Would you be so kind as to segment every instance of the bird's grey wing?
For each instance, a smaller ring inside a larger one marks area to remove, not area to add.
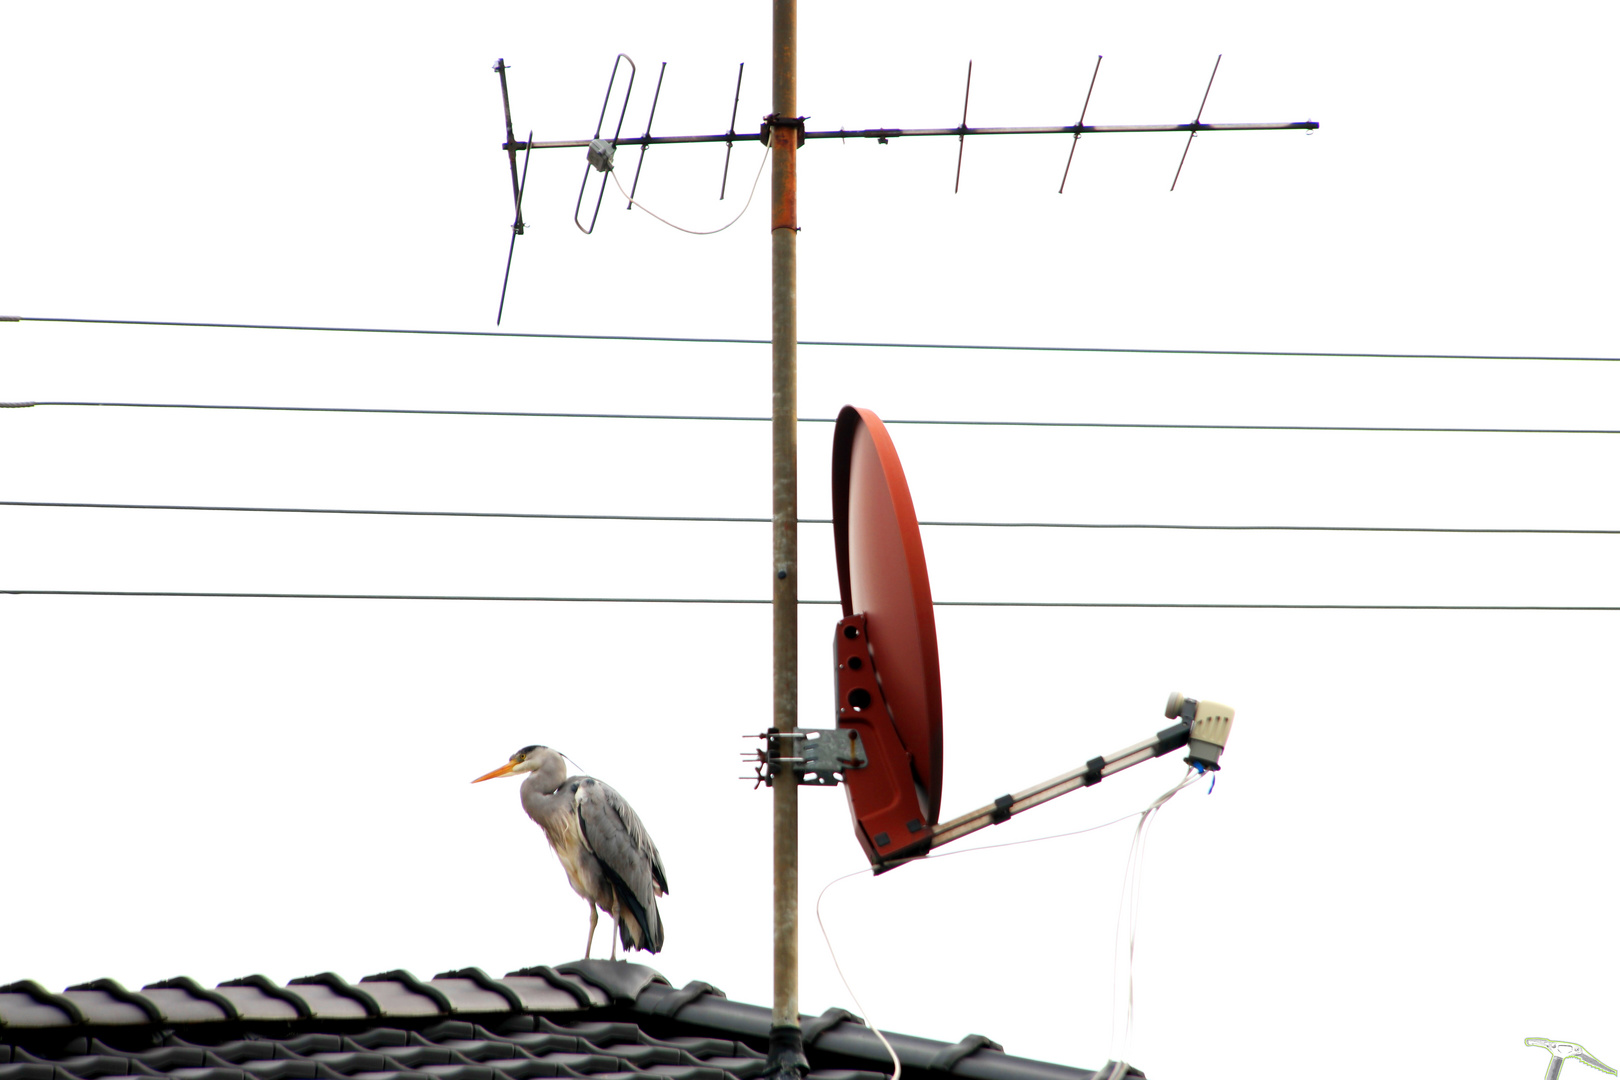
[[[668,891],[667,879],[660,855],[647,830],[634,810],[617,790],[599,781],[591,780],[582,786],[576,797],[580,821],[593,851],[631,886],[639,896],[665,895]]]
[[[576,805],[582,836],[592,852],[640,910],[635,912],[652,952],[657,952],[664,936],[655,900],[668,892],[666,877],[660,856],[645,827],[627,801],[608,785],[593,780],[582,783],[576,795]]]

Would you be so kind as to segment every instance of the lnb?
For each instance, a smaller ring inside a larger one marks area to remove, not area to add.
[[[1171,692],[1164,711],[1167,718],[1181,720],[1189,724],[1188,751],[1186,763],[1202,772],[1206,770],[1220,770],[1219,759],[1230,733],[1234,712],[1231,706],[1212,701],[1187,698],[1181,692]]]

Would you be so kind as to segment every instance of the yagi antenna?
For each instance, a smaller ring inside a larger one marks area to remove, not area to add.
[[[1070,151],[1059,190],[1059,194],[1063,193],[1067,178],[1078,141],[1080,129],[1084,127],[1084,121],[1100,67],[1102,56],[1099,54],[1082,110],[1071,145]]]
[[[723,172],[720,200],[724,200],[729,168],[729,164],[735,132],[736,117],[740,100],[740,93],[743,75],[744,64],[740,63],[731,121],[727,134],[725,162]]]
[[[641,145],[641,150],[626,207],[627,211],[634,206],[634,200],[651,133],[653,120],[660,93],[667,62],[661,62],[660,70],[644,136]]]
[[[506,75],[507,66],[501,57],[494,68],[500,79],[507,138],[507,149],[513,187],[515,214],[498,311],[496,325],[500,325],[504,310],[504,303],[515,246],[515,238],[525,231],[521,211],[522,193],[525,182],[530,150],[525,147],[523,173],[520,180],[516,164],[515,140],[512,125]],[[527,143],[532,147],[532,129]]]
[[[616,56],[594,134],[588,139],[535,141],[532,134],[521,143],[514,137],[507,94],[504,60],[497,62],[506,114],[506,150],[513,181],[515,210],[514,236],[525,231],[521,213],[522,180],[516,162],[516,150],[582,148],[587,150],[587,166],[576,202],[574,221],[582,233],[593,233],[616,149],[623,144],[642,148],[626,209],[636,206],[635,198],[647,149],[652,145],[726,143],[720,198],[724,199],[728,187],[730,155],[739,135],[736,127],[745,64],[739,63],[730,124],[723,134],[652,135],[652,128],[667,63],[661,65],[644,135],[624,139],[622,131],[637,69],[628,54]],[[958,157],[953,191],[959,192],[967,136],[1068,134],[1072,138],[1058,192],[1064,193],[1080,135],[1128,133],[1188,133],[1171,187],[1175,191],[1194,136],[1219,131],[1249,131],[1318,130],[1317,121],[1246,123],[1205,123],[1202,118],[1221,59],[1217,59],[1195,118],[1191,123],[1103,125],[1086,123],[1102,60],[1098,55],[1077,123],[1054,126],[981,127],[968,125],[973,65],[969,60],[961,120],[955,127],[806,130],[804,117],[767,116],[761,126],[760,141],[769,146],[776,128],[794,128],[798,147],[817,139],[872,139],[882,146],[902,138],[957,137]],[[621,61],[631,69],[624,87],[618,118],[610,138],[602,137],[616,90]],[[590,223],[580,220],[592,167],[603,173]]]
[[[526,149],[524,155],[524,161],[521,180],[517,180],[515,191],[516,217],[512,229],[512,233],[503,281],[496,325],[499,326],[504,312],[504,301],[507,289],[512,261],[515,249],[515,240],[524,230],[521,213],[522,194],[526,183],[526,176],[530,152]],[[529,137],[532,139],[532,130]]]
[[[973,63],[971,59],[968,63],[962,120],[959,130],[959,155],[956,173],[956,178],[953,193],[959,193],[962,162],[965,145],[965,138],[968,131],[966,123],[971,86],[972,68]]]
[[[614,152],[618,144],[636,73],[635,63],[625,53],[616,55],[595,134],[588,144],[587,167],[582,181],[574,215],[574,222],[581,231],[588,235],[594,230]],[[630,75],[626,85],[618,121],[611,141],[601,140],[601,134],[619,68],[620,60],[630,64]],[[590,226],[582,225],[579,220],[579,214],[592,167],[603,174]],[[641,141],[644,147],[652,142],[649,135]]]
[[[1198,112],[1189,135],[1170,190],[1174,191],[1193,139],[1197,134],[1203,110],[1206,105],[1215,75],[1218,71],[1221,55],[1218,56]]]

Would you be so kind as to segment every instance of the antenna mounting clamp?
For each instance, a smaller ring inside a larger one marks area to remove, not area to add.
[[[753,737],[765,739],[772,748],[743,756],[754,764],[756,769],[755,782],[771,786],[775,773],[784,766],[790,767],[803,786],[836,786],[848,770],[864,768],[869,762],[857,732],[835,729],[799,729],[793,732],[769,732]],[[796,745],[782,745],[790,741]]]
[[[773,128],[777,126],[790,127],[795,129],[797,133],[796,148],[802,148],[805,143],[805,127],[806,117],[795,117],[787,118],[779,117],[775,114],[769,114],[763,118],[760,133],[760,142],[767,147],[771,146]]]

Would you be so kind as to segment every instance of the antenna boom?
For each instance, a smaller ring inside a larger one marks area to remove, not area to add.
[[[881,141],[905,137],[1002,135],[1160,133],[1183,132],[1317,130],[1321,123],[1314,121],[1293,122],[1231,123],[1193,123],[1154,125],[1065,125],[1057,126],[846,129],[802,132],[803,139],[875,139]],[[615,141],[620,146],[638,146],[713,143],[722,143],[737,138],[735,132],[709,135],[650,136],[622,138]],[[502,145],[507,150],[587,148],[592,139],[581,139],[520,142]]]

